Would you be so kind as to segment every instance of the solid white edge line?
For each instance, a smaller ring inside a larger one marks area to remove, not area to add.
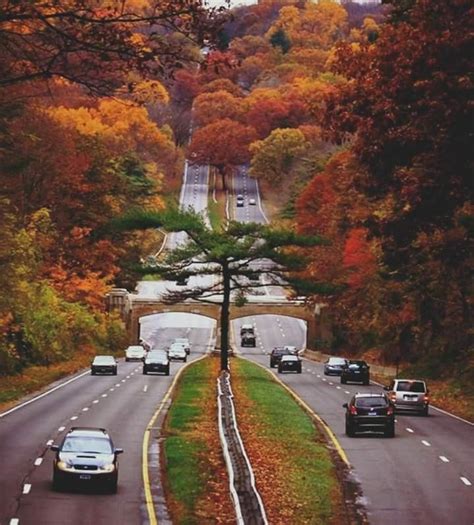
[[[254,179],[257,191],[257,193],[258,205],[261,213],[266,223],[269,224],[269,221],[264,212],[261,204],[261,200],[258,182],[256,179]]]
[[[246,452],[239,430],[237,426],[237,421],[235,409],[233,401],[233,393],[230,380],[230,374],[226,377],[230,393],[230,400],[232,411],[234,428],[242,450],[245,459],[249,470],[251,481],[251,485],[255,493],[258,500],[263,519],[265,525],[268,525],[265,509],[260,495],[256,487],[255,482],[255,478],[253,470],[249,459]]]
[[[460,477],[461,481],[467,486],[471,486],[472,484],[469,479],[468,479],[465,477]]]
[[[35,397],[0,414],[0,418],[2,418],[17,410],[34,402],[38,400],[75,381],[85,376],[90,374],[89,370],[79,375],[74,377],[59,385]]]

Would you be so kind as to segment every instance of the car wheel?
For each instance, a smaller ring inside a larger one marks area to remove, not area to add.
[[[117,370],[114,370],[113,375],[117,375]]]
[[[423,409],[422,414],[422,415],[426,417],[427,416],[429,415],[429,407],[427,406]]]
[[[384,434],[386,436],[384,437],[393,438],[395,435],[395,431],[394,424],[390,424],[392,425],[388,426]]]
[[[95,375],[95,371],[93,370],[91,370],[91,375]]]
[[[146,375],[147,373],[146,369],[143,369],[143,375]]]
[[[165,373],[165,375],[169,376],[170,375],[170,371],[169,368],[168,368]]]
[[[345,432],[348,437],[354,437],[355,434],[353,426],[346,422]]]
[[[303,373],[302,372],[301,368],[297,370],[297,373],[299,374]]]
[[[282,372],[282,370],[279,366],[278,371],[278,373],[281,374]]]
[[[365,386],[369,386],[370,385],[370,381],[368,379],[363,382],[363,383]]]
[[[345,380],[341,375],[341,381],[340,379],[341,384],[346,384],[347,380],[346,382],[346,378]]]
[[[59,492],[62,490],[62,486],[59,479],[57,473],[56,475],[56,471],[53,470],[53,475],[52,486],[53,490]]]
[[[187,362],[187,357],[184,357],[183,360],[183,362]]]
[[[126,357],[125,360],[127,363],[129,360],[129,358]]]

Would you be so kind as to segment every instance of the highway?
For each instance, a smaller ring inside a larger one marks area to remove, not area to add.
[[[0,476],[0,525],[113,524],[136,525],[149,522],[142,477],[142,449],[144,432],[182,363],[172,362],[170,376],[142,375],[140,362],[127,363],[120,359],[118,376],[91,376],[87,370],[48,386],[47,396],[27,398],[12,411],[0,414],[0,442],[2,457],[2,472]],[[381,386],[342,385],[337,377],[324,377],[322,364],[304,358],[302,374],[275,374],[297,393],[329,426],[342,446],[352,467],[352,474],[361,486],[363,503],[372,525],[472,525],[474,521],[474,462],[473,458],[474,426],[432,407],[429,418],[397,414],[395,439],[367,435],[349,438],[344,434],[344,403],[357,391],[380,390]],[[51,485],[53,452],[48,451],[48,443],[57,443],[72,425],[105,427],[111,434],[116,447],[124,448],[125,452],[121,457],[118,495],[52,491]],[[238,354],[268,368],[271,348],[285,344],[304,348],[305,328],[303,321],[286,317],[263,315],[232,321],[235,348]],[[214,345],[215,324],[205,317],[170,313],[142,318],[140,335],[156,348],[168,347],[174,337],[188,337],[192,345],[190,360],[198,358]],[[204,211],[207,201],[207,168],[188,168],[181,206],[195,205]],[[259,199],[255,183],[241,170],[234,181],[235,192],[245,194],[245,199]],[[253,322],[257,335],[257,348],[240,348],[238,333],[240,324]],[[266,222],[258,204],[232,208],[238,219]],[[150,282],[139,284],[138,296],[157,296],[170,283]],[[268,301],[282,299],[279,286],[266,286],[265,297]],[[148,450],[156,466],[156,451]],[[153,496],[158,498],[157,485],[152,485]]]

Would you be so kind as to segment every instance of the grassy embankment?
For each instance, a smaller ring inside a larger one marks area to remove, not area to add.
[[[232,363],[232,382],[240,431],[255,474],[257,487],[263,499],[269,523],[276,524],[300,523],[323,524],[339,524],[347,522],[344,516],[345,510],[341,486],[338,480],[337,471],[324,437],[308,415],[282,387],[274,380],[269,372],[243,359],[234,359]]]
[[[208,204],[208,214],[212,229],[219,231],[226,222],[226,194],[222,188],[222,182],[221,178],[211,171],[209,183]]]
[[[235,514],[230,497],[228,478],[219,440],[217,420],[216,379],[219,373],[219,359],[211,357],[189,366],[180,379],[164,426],[164,479],[168,506],[173,523],[190,525],[204,523],[235,524]]]
[[[28,394],[39,391],[43,388],[48,386],[53,382],[89,366],[91,361],[98,351],[95,349],[84,349],[83,353],[75,355],[68,360],[48,366],[32,366],[25,369],[21,374],[10,376],[0,377],[0,411],[8,408],[13,405],[22,397]]]

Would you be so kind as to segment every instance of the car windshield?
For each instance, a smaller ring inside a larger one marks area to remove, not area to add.
[[[184,338],[176,338],[174,342],[176,343],[183,344],[189,344],[189,340]]]
[[[298,357],[293,355],[283,355],[282,357],[282,361],[298,361]]]
[[[383,397],[360,397],[362,398],[357,398],[355,401],[355,406],[358,407],[383,407],[387,406],[387,402],[385,398]]]
[[[345,359],[341,358],[331,358],[328,360],[328,364],[333,365],[342,365],[346,363]]]
[[[349,363],[349,367],[352,368],[352,367],[356,368],[361,367],[359,368],[363,368],[367,367],[367,364],[363,361],[352,361],[352,359]]]
[[[153,351],[149,352],[148,357],[148,358],[152,358],[167,357],[167,352],[162,350],[157,350],[159,351]]]
[[[66,438],[62,447],[62,452],[73,452],[94,453],[109,454],[113,452],[110,441],[107,439],[95,437],[77,436],[71,436]]]
[[[290,352],[290,351],[284,348],[276,348],[271,352],[275,355],[280,355],[289,354]]]
[[[94,358],[94,364],[115,364],[115,359],[111,356],[98,356]]]
[[[397,384],[397,391],[407,392],[424,393],[425,391],[425,386],[423,382],[419,381],[399,381]]]

